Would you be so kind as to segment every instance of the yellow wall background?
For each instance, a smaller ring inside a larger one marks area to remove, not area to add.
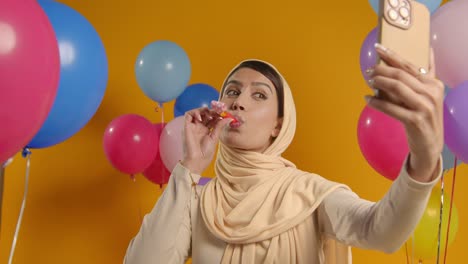
[[[110,121],[120,115],[128,113],[140,114],[155,122],[161,121],[160,113],[154,113],[155,103],[146,98],[137,85],[134,74],[134,63],[140,50],[151,41],[166,39],[176,42],[185,49],[192,63],[191,83],[205,82],[218,88],[228,71],[241,59],[254,57],[268,60],[277,66],[288,79],[296,99],[298,118],[298,129],[295,140],[285,155],[303,169],[318,173],[332,180],[346,183],[363,198],[374,200],[381,198],[392,183],[374,172],[362,156],[357,143],[356,128],[358,117],[365,104],[363,97],[369,91],[359,71],[359,50],[366,35],[376,24],[377,17],[366,0],[354,1],[306,1],[251,0],[225,1],[208,0],[190,1],[183,0],[175,1],[147,0],[130,1],[116,0],[85,1],[62,0],[88,18],[100,34],[108,54],[110,75],[106,95],[98,112],[86,127],[68,141],[47,149],[33,150],[30,185],[26,209],[17,245],[14,263],[121,263],[129,241],[138,231],[142,214],[149,212],[162,191],[139,174],[135,183],[112,167],[105,158],[102,146],[102,135]],[[18,154],[6,173],[0,244],[0,263],[6,263],[23,194],[25,162]],[[467,252],[463,245],[468,243],[468,228],[464,225],[468,216],[467,193],[463,190],[468,184],[468,170],[465,164],[458,169],[455,202],[459,210],[459,232],[448,253],[448,263],[466,263]],[[377,252],[354,249],[354,263],[406,263],[404,248],[392,255]],[[165,120],[172,120],[172,103],[166,103]],[[450,186],[452,177],[447,177],[446,183]],[[211,167],[206,176],[214,172]]]

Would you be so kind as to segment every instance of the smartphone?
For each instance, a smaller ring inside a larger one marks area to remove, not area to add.
[[[410,62],[418,67],[422,67],[426,70],[428,70],[430,58],[430,12],[425,5],[413,0],[380,0],[379,20],[378,27],[379,32],[377,41],[387,48],[395,52]],[[377,63],[384,64],[382,60],[378,59]],[[378,96],[384,96],[381,90]]]

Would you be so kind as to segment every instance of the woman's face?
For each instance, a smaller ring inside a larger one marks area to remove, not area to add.
[[[227,81],[223,92],[221,101],[225,103],[228,110],[227,111],[234,115],[240,121],[238,125],[234,125],[226,126],[221,134],[220,139],[222,143],[229,147],[251,151],[262,152],[267,149],[271,143],[273,138],[277,137],[281,128],[281,120],[278,116],[278,99],[276,90],[272,82],[266,77],[260,73],[250,68],[241,68],[234,73]]]

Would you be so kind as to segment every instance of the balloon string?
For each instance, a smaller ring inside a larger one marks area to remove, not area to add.
[[[161,133],[163,132],[165,126],[164,117],[164,107],[162,103],[159,103],[159,107],[161,110],[161,127],[162,125],[161,129]],[[165,167],[163,163],[160,164],[162,164],[161,169],[162,183],[159,184],[161,189],[162,189],[163,185],[166,181],[165,171]],[[161,134],[159,135],[161,136]]]
[[[440,204],[439,223],[438,230],[437,249],[437,254],[436,263],[439,264],[440,258],[441,237],[442,227],[443,215],[444,195],[444,176],[446,172],[447,171],[444,171],[441,177],[441,189]]]
[[[4,185],[5,171],[7,166],[12,163],[13,159],[14,158],[9,158],[6,162],[1,165],[0,170],[0,237],[1,235],[1,227],[2,213],[3,195]]]
[[[28,190],[29,177],[30,171],[30,157],[31,153],[29,149],[25,148],[23,151],[23,157],[27,158],[26,170],[25,179],[25,183],[23,199],[18,219],[11,248],[8,264],[11,264],[13,259],[15,249],[19,232],[23,216],[26,203],[26,199]]]
[[[407,241],[405,244],[405,249],[406,259],[406,263],[409,264],[409,258],[408,254]]]
[[[415,253],[415,235],[413,231],[412,238],[412,253],[411,262],[412,264],[414,263]]]
[[[451,197],[449,213],[448,223],[446,239],[445,247],[444,260],[444,264],[446,263],[447,254],[448,248],[449,235],[451,219],[452,214],[452,210],[454,199],[455,184],[456,178],[457,157],[455,157],[454,162],[454,168],[452,186]]]
[[[136,197],[136,201],[138,210],[138,214],[140,222],[140,224],[141,224],[143,220],[141,207],[140,205],[140,201],[137,183],[136,184],[136,179],[134,174],[130,174],[132,175],[130,177],[133,183],[136,194],[134,196]]]
[[[161,110],[161,123],[165,124],[164,123],[164,108],[162,103],[159,103],[159,107]]]

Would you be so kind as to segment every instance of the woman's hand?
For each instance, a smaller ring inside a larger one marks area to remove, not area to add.
[[[213,110],[203,107],[186,112],[185,117],[185,122],[183,136],[184,158],[181,164],[194,173],[201,174],[209,165],[213,159],[217,144],[219,140],[219,136],[223,127],[231,122],[232,118],[221,118],[219,114]]]
[[[430,64],[430,69],[421,69],[410,63],[394,52],[378,44],[376,50],[380,57],[388,65],[377,65],[368,71],[371,86],[379,91],[384,91],[386,96],[382,98],[378,96],[367,96],[368,105],[387,114],[401,121],[405,127],[410,151],[410,155],[407,169],[413,179],[423,182],[427,182],[433,179],[437,170],[437,166],[441,166],[438,161],[444,144],[443,127],[443,112],[444,84],[435,78],[435,68],[433,51],[431,49]]]

